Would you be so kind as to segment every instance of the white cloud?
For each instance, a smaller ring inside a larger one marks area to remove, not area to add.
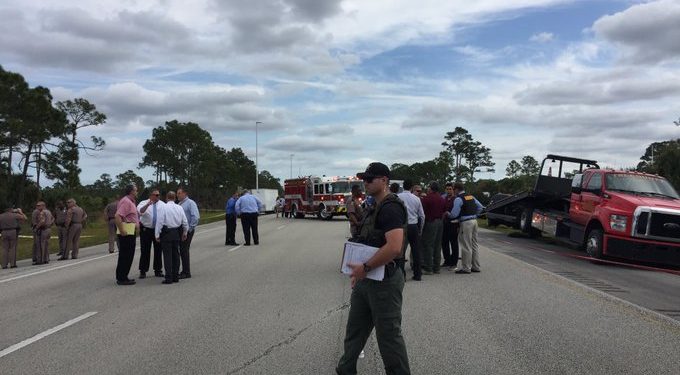
[[[529,40],[532,42],[543,43],[553,42],[554,38],[555,38],[553,33],[545,32],[540,32],[542,33],[535,34],[531,36]]]

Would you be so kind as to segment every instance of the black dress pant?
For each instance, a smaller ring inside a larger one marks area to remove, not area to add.
[[[226,223],[226,239],[225,244],[231,244],[235,243],[236,220],[236,214],[227,214],[225,219]]]
[[[116,271],[116,281],[124,281],[128,280],[128,275],[130,271],[133,261],[135,249],[136,241],[136,235],[128,235],[126,236],[118,235],[119,250]]]
[[[457,265],[458,260],[459,256],[458,239],[458,223],[451,223],[450,220],[444,220],[442,240],[442,250],[444,261],[444,265],[453,267]]]
[[[180,250],[181,234],[181,228],[175,228],[171,229],[166,229],[161,232],[160,238],[165,269],[165,279],[169,281],[175,281],[179,279]]]
[[[141,251],[139,263],[139,268],[140,272],[148,272],[149,270],[151,249],[153,243],[153,268],[154,272],[162,272],[162,255],[161,244],[155,241],[155,230],[141,226],[140,241],[140,247]]]
[[[251,233],[252,231],[252,237],[255,244],[259,244],[258,221],[258,213],[241,213],[241,219],[244,235],[245,244],[250,244]]]
[[[420,241],[420,236],[418,226],[417,224],[408,224],[407,229],[407,237],[409,244],[411,253],[410,254],[410,260],[411,258],[413,272],[416,279],[421,278],[422,274],[422,266],[421,259],[422,257],[420,253],[421,248],[419,243]]]
[[[180,241],[180,254],[182,270],[181,273],[188,275],[191,275],[190,264],[190,248],[191,242],[194,234],[194,230],[187,232],[187,237],[185,241]]]

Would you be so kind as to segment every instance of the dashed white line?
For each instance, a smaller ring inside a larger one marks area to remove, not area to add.
[[[232,252],[244,246],[242,245],[238,245],[240,246],[237,246],[228,250],[228,252]]]
[[[276,229],[279,230],[280,230],[286,227],[288,225],[283,225],[281,226],[280,226]]]
[[[39,340],[59,331],[72,325],[78,322],[88,318],[98,313],[96,312],[89,312],[70,320],[53,328],[47,330],[32,337],[21,342],[11,346],[1,351],[0,352],[0,358],[10,354]]]

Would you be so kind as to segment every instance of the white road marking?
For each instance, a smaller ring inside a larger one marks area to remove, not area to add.
[[[53,328],[47,330],[34,336],[19,343],[11,346],[1,351],[0,352],[0,358],[10,354],[39,340],[59,331],[72,325],[78,322],[88,318],[98,313],[96,312],[89,312],[70,320]]]
[[[280,226],[276,229],[279,230],[280,230],[286,227],[288,225],[283,225],[281,226]]]
[[[237,246],[233,248],[228,250],[228,252],[232,252],[244,246],[242,245],[238,245],[240,246]]]
[[[111,253],[105,255],[93,258],[66,264],[65,265],[49,268],[34,272],[14,277],[6,279],[0,280],[0,284],[32,276],[52,271],[65,268],[92,261],[115,255],[118,253]]]

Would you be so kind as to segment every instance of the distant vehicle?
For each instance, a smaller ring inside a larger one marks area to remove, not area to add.
[[[276,199],[278,198],[279,192],[277,189],[252,189],[251,192],[254,196],[258,197],[263,204],[263,211],[267,213],[275,212]]]
[[[507,224],[515,227],[532,236],[547,234],[567,242],[579,245],[593,258],[612,257],[680,267],[680,197],[669,182],[662,177],[638,172],[600,169],[595,161],[555,155],[547,155],[542,164],[541,171],[532,190],[508,196],[495,196],[486,208],[489,225]],[[577,167],[573,169],[565,168],[566,164]]]
[[[284,212],[297,218],[301,218],[307,215],[315,215],[320,219],[329,220],[339,215],[346,216],[346,203],[350,200],[351,192],[351,186],[357,184],[364,190],[364,186],[362,181],[355,177],[345,177],[307,176],[293,179],[288,179],[284,181],[285,201]]]

